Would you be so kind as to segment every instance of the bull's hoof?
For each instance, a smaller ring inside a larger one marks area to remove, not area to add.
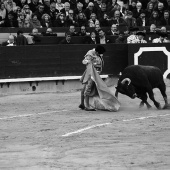
[[[162,109],[160,103],[158,103],[154,105],[156,106],[158,110],[161,110]]]
[[[163,108],[164,109],[170,109],[170,104],[165,104]]]
[[[139,108],[141,108],[145,105],[144,104],[142,101],[139,106]]]
[[[151,105],[147,105],[147,108],[148,110],[152,108],[152,106]]]

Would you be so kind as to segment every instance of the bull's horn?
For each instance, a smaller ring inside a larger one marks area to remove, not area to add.
[[[132,81],[128,78],[126,78],[122,80],[121,84],[124,84],[127,80],[128,82],[128,86],[131,82]]]

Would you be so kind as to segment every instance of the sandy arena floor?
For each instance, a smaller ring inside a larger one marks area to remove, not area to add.
[[[133,100],[123,95],[119,95],[119,100],[122,106],[118,112],[110,112],[102,111],[90,112],[79,110],[78,108],[80,97],[80,92],[60,93],[47,93],[20,95],[4,96],[0,96],[0,104],[1,108],[0,117],[0,170],[170,170],[170,110],[157,110],[151,101],[149,101],[153,108],[148,111],[146,107],[139,109],[140,100],[136,99]],[[163,99],[158,90],[154,90],[156,99],[160,101],[163,107]],[[170,102],[170,87],[166,91]]]

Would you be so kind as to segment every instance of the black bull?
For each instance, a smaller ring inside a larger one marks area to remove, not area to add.
[[[147,92],[149,96],[149,97],[153,102],[155,106],[159,109],[161,109],[161,107],[160,103],[155,100],[153,90],[154,88],[158,88],[160,91],[164,99],[165,103],[164,108],[168,108],[169,106],[167,97],[166,92],[166,86],[164,82],[162,73],[160,69],[156,67],[152,66],[133,65],[131,66],[126,67],[119,78],[118,83],[116,89],[115,96],[118,97],[118,93],[121,93],[133,98],[137,97],[141,99],[140,107],[141,107],[145,104],[146,104],[148,109],[152,107],[151,106],[147,101]]]

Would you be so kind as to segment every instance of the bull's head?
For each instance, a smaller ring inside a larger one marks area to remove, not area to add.
[[[118,82],[118,86],[116,87],[116,91],[115,96],[117,97],[118,96],[118,92],[122,94],[126,95],[132,98],[133,99],[138,96],[136,95],[135,90],[135,89],[131,82],[131,79],[130,78],[126,78],[124,79],[120,82]]]

